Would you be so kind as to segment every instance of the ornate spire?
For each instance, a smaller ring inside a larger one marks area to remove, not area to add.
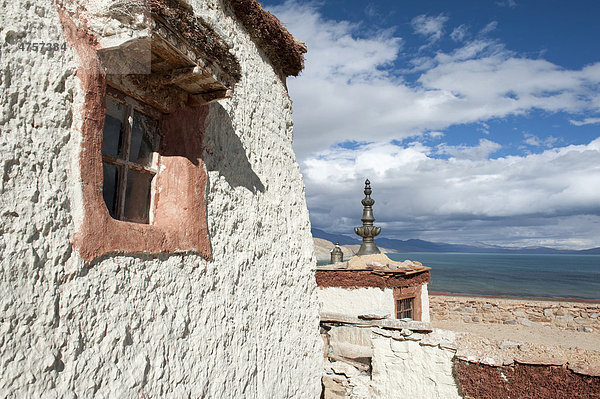
[[[365,187],[364,191],[365,197],[361,202],[364,206],[361,221],[363,222],[363,226],[359,227],[355,227],[354,231],[358,235],[362,237],[362,243],[356,255],[362,255],[377,254],[381,252],[374,242],[374,237],[380,233],[381,229],[382,228],[372,225],[375,220],[372,207],[375,202],[370,196],[372,192],[370,185],[368,178],[365,182]]]
[[[334,247],[330,252],[330,263],[333,264],[341,262],[343,262],[343,253],[341,247],[339,246],[339,242],[336,242],[335,246]]]

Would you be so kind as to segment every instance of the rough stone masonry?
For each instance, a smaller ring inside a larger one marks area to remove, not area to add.
[[[528,326],[551,327],[559,329],[593,333],[600,331],[600,304],[580,302],[531,300],[521,299],[438,296],[430,296],[431,312],[434,320],[460,320],[467,323],[481,323],[514,325],[518,324]]]

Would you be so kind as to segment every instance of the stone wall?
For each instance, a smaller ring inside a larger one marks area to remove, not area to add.
[[[81,186],[79,171],[83,95],[77,74],[78,60],[72,49],[36,52],[19,49],[19,43],[41,41],[65,44],[55,1],[4,1],[0,14],[0,108],[0,365],[0,397],[62,398],[91,397],[145,398],[151,397],[318,398],[322,368],[321,343],[318,333],[318,302],[313,270],[315,262],[301,175],[292,148],[291,101],[280,78],[243,28],[218,0],[192,0],[188,3],[228,42],[241,65],[242,76],[230,99],[211,105],[207,121],[204,158],[208,176],[206,192],[208,229],[212,258],[208,260],[195,253],[151,255],[143,253],[104,257],[90,264],[84,263],[73,249],[71,240],[81,221]]]
[[[461,320],[466,323],[521,324],[527,326],[548,326],[566,330],[573,330],[585,332],[600,332],[600,304],[596,303],[571,302],[565,301],[551,301],[516,299],[430,295],[430,309],[432,321],[439,320]]]
[[[570,350],[505,340],[497,342],[469,333],[463,333],[431,328],[430,323],[385,319],[360,319],[345,315],[322,314],[321,333],[325,346],[325,364],[323,376],[323,398],[328,399],[352,398],[356,399],[395,398],[503,398],[507,397],[552,399],[557,398],[600,398],[600,368],[595,367],[599,362],[597,351]]]
[[[322,337],[325,343],[325,365],[323,377],[324,399],[353,398],[358,399],[419,398],[460,398],[457,385],[453,377],[453,370],[452,360],[456,351],[455,333],[439,330],[432,332],[427,323],[417,322],[405,322],[398,320],[355,320],[357,324],[339,323],[344,320],[348,321],[351,317],[346,315],[336,322],[321,322]]]
[[[452,336],[452,333],[439,330],[433,333],[423,335],[413,334],[407,336],[402,340],[392,334],[382,334],[373,340],[373,347],[374,351],[372,383],[373,389],[373,398],[442,398],[446,399],[459,398],[457,385],[452,374],[452,359],[454,355],[454,347],[450,340],[445,341],[447,335]],[[450,346],[444,346],[446,341]]]

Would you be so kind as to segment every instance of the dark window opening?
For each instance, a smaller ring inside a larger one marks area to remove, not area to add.
[[[403,319],[407,318],[409,319],[413,319],[414,298],[403,298],[405,299],[400,299],[396,301],[396,319]]]
[[[141,112],[129,103],[120,101],[111,97],[107,97],[106,106],[106,115],[103,133],[102,153],[103,169],[103,197],[111,217],[120,220],[138,223],[152,223],[152,200],[153,186],[158,169],[158,142],[157,121]]]

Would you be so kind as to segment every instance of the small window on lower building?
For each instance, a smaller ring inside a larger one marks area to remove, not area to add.
[[[120,101],[111,97],[107,97],[106,106],[106,115],[103,133],[102,151],[103,171],[103,197],[111,217],[120,220],[138,223],[152,223],[153,195],[153,186],[158,169],[158,140],[157,121],[126,101]]]
[[[414,298],[405,298],[396,300],[396,319],[404,319],[406,318],[413,319],[414,302]]]

